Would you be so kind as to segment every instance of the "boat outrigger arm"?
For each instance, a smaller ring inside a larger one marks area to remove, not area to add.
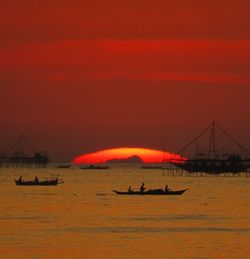
[[[135,191],[125,192],[113,190],[112,191],[118,195],[182,195],[185,191],[189,190],[187,189],[175,191],[169,190],[171,191],[165,191],[161,189],[154,189],[152,190],[145,191],[143,192],[139,191]]]

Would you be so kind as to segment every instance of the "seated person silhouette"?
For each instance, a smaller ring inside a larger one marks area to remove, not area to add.
[[[140,188],[140,192],[143,193],[145,189],[144,184],[143,182]]]

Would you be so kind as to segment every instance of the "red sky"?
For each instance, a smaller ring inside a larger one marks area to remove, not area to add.
[[[95,151],[101,149],[124,146],[143,147],[162,149],[163,143],[166,150],[174,152],[178,150],[215,119],[245,146],[250,147],[249,133],[250,129],[249,101],[250,89],[250,1],[188,1],[180,0],[170,4],[165,1],[86,1],[68,1],[0,0],[0,103],[1,129],[0,134],[1,152],[6,151],[22,131],[37,147],[48,150],[52,159],[58,161],[69,161],[76,155]]]

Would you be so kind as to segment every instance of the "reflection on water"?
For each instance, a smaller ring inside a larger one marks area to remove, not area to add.
[[[189,233],[196,232],[238,232],[242,233],[246,232],[250,232],[250,229],[226,228],[195,228],[189,227],[183,228],[164,228],[160,227],[156,228],[142,227],[125,227],[113,226],[115,227],[105,228],[78,228],[80,227],[75,228],[71,228],[65,229],[65,231],[74,232],[92,232],[96,233],[100,232],[125,233],[158,233],[179,232],[191,232]]]
[[[0,258],[168,258],[249,258],[250,220],[249,198],[250,194],[250,178],[190,177],[172,177],[162,176],[162,172],[155,170],[150,171],[133,168],[113,169],[102,171],[94,171],[71,169],[2,169],[0,171],[0,193],[1,197],[0,216]],[[147,188],[164,188],[166,183],[173,189],[190,188],[181,196],[118,196],[112,193],[112,189],[126,190],[130,184],[135,189],[139,188],[143,181]],[[35,175],[47,177],[52,173],[60,175],[64,180],[64,184],[57,186],[14,186],[13,175],[22,175],[24,179],[32,179]]]

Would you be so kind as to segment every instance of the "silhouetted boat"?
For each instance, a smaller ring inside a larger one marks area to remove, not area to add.
[[[62,184],[63,182],[63,180],[58,178],[59,177],[52,179],[51,179],[40,181],[38,180],[24,181],[22,179],[16,180],[15,178],[15,181],[16,185],[23,186],[55,186],[59,184]]]
[[[143,166],[140,168],[145,169],[163,169],[163,167],[161,166]]]
[[[180,190],[176,191],[168,190],[170,191],[165,191],[161,189],[153,189],[155,190],[150,190],[142,192],[138,191],[123,192],[121,191],[111,190],[118,195],[181,195],[186,191],[189,189]]]
[[[109,169],[109,167],[107,166],[91,165],[90,166],[82,167],[79,168],[82,169],[86,169],[84,170],[90,169],[94,169],[98,170],[99,169],[100,170],[105,169]]]
[[[71,167],[71,165],[58,165],[57,168],[62,169],[66,169]]]
[[[196,138],[190,143],[180,151],[178,153],[180,154],[195,142],[199,139],[210,129],[210,146],[208,151],[199,152],[197,147],[196,155],[192,158],[185,158],[178,160],[173,160],[170,162],[179,168],[191,173],[200,172],[204,172],[210,174],[233,173],[246,172],[250,166],[249,151],[241,145],[232,137],[227,133],[219,126],[213,122],[201,135]],[[228,138],[235,144],[238,145],[243,154],[244,154],[245,158],[243,159],[241,155],[234,152],[221,152],[217,149],[215,141],[215,131],[216,127]]]

